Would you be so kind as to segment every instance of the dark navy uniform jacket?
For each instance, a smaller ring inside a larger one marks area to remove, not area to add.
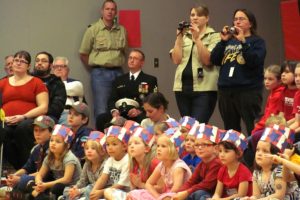
[[[28,174],[34,173],[38,171],[42,164],[44,159],[48,153],[49,143],[49,141],[42,145],[38,144],[33,147],[30,155],[27,161],[23,167],[21,168],[24,169],[25,169]],[[44,153],[41,161],[40,159],[40,155],[41,149],[42,149]]]

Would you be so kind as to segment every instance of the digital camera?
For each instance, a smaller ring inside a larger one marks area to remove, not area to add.
[[[234,27],[230,27],[229,29],[228,27],[228,32],[233,35],[237,35],[238,33],[237,29]]]
[[[182,31],[183,29],[188,28],[189,28],[191,24],[189,22],[183,21],[181,22],[180,22],[178,26],[178,30]]]

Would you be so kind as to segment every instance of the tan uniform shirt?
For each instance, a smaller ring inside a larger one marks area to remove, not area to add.
[[[217,91],[217,82],[219,74],[219,71],[216,66],[205,66],[199,62],[198,53],[196,45],[194,45],[192,53],[192,62],[193,84],[193,91]],[[186,33],[183,37],[183,54],[181,63],[178,66],[176,70],[173,91],[182,91],[182,82],[181,80],[182,74],[189,60],[193,44],[192,37],[190,33]],[[205,47],[211,52],[215,46],[220,40],[219,34],[215,32],[211,27],[207,27],[205,33],[200,37]],[[203,68],[203,78],[198,79],[198,68]]]
[[[107,29],[102,19],[99,20],[99,21],[89,26],[84,35],[79,52],[83,54],[89,54],[89,65],[92,66],[99,65],[107,67],[122,66],[125,62],[125,50],[127,47],[127,34],[125,29],[122,25],[114,24],[111,30]]]

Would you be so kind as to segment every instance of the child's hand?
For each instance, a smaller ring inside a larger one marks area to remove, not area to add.
[[[35,190],[32,191],[32,196],[34,197],[38,196],[39,192],[38,192]]]
[[[127,195],[126,198],[126,200],[132,200],[132,197],[129,195]]]
[[[188,196],[188,192],[186,191],[181,191],[183,192],[179,192],[175,194],[172,198],[172,200],[183,200],[187,198]]]
[[[79,189],[75,186],[73,186],[69,191],[69,193],[70,199],[74,199],[76,197],[80,195],[80,193]]]
[[[133,185],[139,188],[140,188],[140,187],[142,183],[140,176],[139,178],[138,175],[131,173],[130,176],[130,180],[132,184]]]
[[[271,159],[274,164],[280,164],[281,163],[281,159],[282,159],[280,156],[271,154],[264,154],[264,156],[262,157]]]
[[[45,191],[47,189],[45,183],[41,182],[39,182],[39,184],[38,182],[34,188],[36,191],[40,193]]]
[[[103,195],[103,191],[101,190],[93,190],[90,194],[90,200],[97,200]]]
[[[293,154],[294,152],[294,148],[292,149],[288,149],[288,148],[284,150],[284,154],[281,154],[283,158],[287,159],[288,161],[289,159]]]

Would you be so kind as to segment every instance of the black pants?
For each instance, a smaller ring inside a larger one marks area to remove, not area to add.
[[[20,169],[26,162],[30,154],[31,149],[34,145],[33,126],[32,127],[33,119],[27,119],[14,126],[9,126],[5,125],[5,127],[0,129],[0,144],[2,144],[3,142],[4,148],[4,152],[3,154],[6,160],[16,169]]]
[[[188,116],[192,117],[196,119],[201,123],[208,123],[210,118],[212,115],[214,111],[216,105],[217,99],[217,92],[215,91],[201,92],[196,92],[190,91],[192,92],[175,92],[175,95],[178,108],[181,116]]]
[[[219,108],[222,119],[224,123],[224,127],[226,130],[233,129],[237,131],[241,131],[241,119],[244,121],[248,135],[251,135],[251,131],[252,131],[254,127],[254,123],[255,119],[259,118],[261,110],[262,100],[262,90],[230,89],[224,90],[219,90],[218,94],[219,100]]]

